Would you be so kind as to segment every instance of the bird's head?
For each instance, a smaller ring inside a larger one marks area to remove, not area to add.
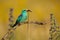
[[[32,12],[32,11],[28,9],[24,9],[26,10],[23,10],[23,12]]]

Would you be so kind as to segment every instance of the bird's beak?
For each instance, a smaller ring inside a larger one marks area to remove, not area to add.
[[[31,10],[27,10],[27,12],[33,12]]]

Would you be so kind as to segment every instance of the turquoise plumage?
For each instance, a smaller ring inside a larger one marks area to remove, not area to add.
[[[19,24],[26,21],[28,17],[28,12],[30,11],[31,13],[31,10],[22,10],[22,11],[21,15],[19,15],[16,21],[16,23],[11,27],[14,27]]]

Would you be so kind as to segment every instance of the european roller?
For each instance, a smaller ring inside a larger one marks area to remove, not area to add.
[[[20,25],[20,23],[25,22],[27,20],[28,16],[28,12],[33,12],[30,10],[22,10],[21,14],[19,15],[15,23],[12,27],[15,27],[16,25]]]

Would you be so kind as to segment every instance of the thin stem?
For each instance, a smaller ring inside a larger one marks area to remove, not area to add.
[[[28,18],[27,29],[27,40],[30,40],[30,34],[28,33],[30,33],[29,29],[30,31],[29,22],[29,12],[28,14]]]

